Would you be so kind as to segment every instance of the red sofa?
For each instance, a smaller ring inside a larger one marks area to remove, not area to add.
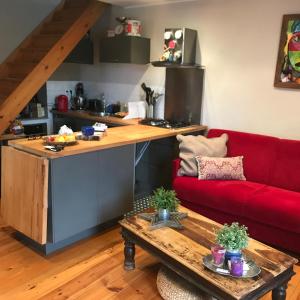
[[[207,138],[220,136],[224,131],[229,137],[227,144],[228,152],[226,156],[230,157],[244,155],[243,164],[246,181],[199,180],[195,177],[177,176],[177,172],[180,166],[180,159],[173,161],[173,186],[183,206],[188,208],[221,223],[237,221],[247,226],[252,237],[266,243],[299,253],[300,253],[300,141],[281,139],[274,137],[226,130],[218,129],[210,129]]]

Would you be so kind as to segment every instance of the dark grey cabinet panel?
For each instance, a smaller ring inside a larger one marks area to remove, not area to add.
[[[67,238],[86,229],[90,228],[100,223],[99,201],[97,198],[97,194],[95,178],[98,177],[99,162],[97,158],[97,152],[83,155],[78,155],[56,159],[51,161],[51,179],[52,213],[53,235],[53,241],[56,242]]]
[[[172,160],[178,157],[178,143],[175,137],[170,138],[160,139],[151,142],[139,163],[136,167],[135,196],[136,199],[142,198],[151,194],[152,194],[153,190],[159,187],[163,186],[169,189],[171,188],[172,174]],[[136,146],[136,150],[137,156],[144,143],[138,143]]]
[[[134,198],[134,182],[135,170],[134,166],[135,154],[135,144],[123,147],[100,151],[99,155],[101,171],[101,178],[98,183],[97,193],[99,199],[103,199],[99,202],[100,208],[100,215],[101,223],[106,222],[124,214],[126,212],[132,210]]]
[[[66,63],[70,63],[89,64],[93,64],[94,52],[93,47],[93,43],[88,35],[87,36],[83,38],[64,61]]]
[[[71,237],[88,229],[118,217],[131,210],[132,210],[134,194],[134,162],[135,150],[134,145],[129,145],[95,152],[77,155],[55,159],[50,161],[50,168],[49,215],[49,220],[48,241],[55,243]]]
[[[141,37],[125,36],[117,36],[115,37],[105,38],[101,40],[100,45],[100,62],[126,63],[139,64],[146,64],[150,62],[150,39]]]

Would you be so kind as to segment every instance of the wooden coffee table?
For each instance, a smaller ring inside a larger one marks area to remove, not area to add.
[[[286,299],[286,290],[288,282],[294,274],[293,267],[298,261],[294,258],[286,254],[257,241],[251,238],[248,248],[244,250],[244,254],[255,261],[257,265],[261,268],[261,272],[257,277],[249,279],[238,279],[217,274],[205,268],[202,262],[203,257],[210,253],[210,246],[215,243],[215,230],[219,229],[221,225],[207,218],[180,206],[180,211],[188,213],[188,218],[181,221],[185,228],[181,230],[177,230],[169,228],[163,228],[152,231],[148,230],[149,223],[146,221],[135,216],[121,221],[122,233],[125,243],[124,256],[125,254],[124,269],[131,270],[135,268],[135,244],[157,257],[162,263],[202,290],[218,299],[257,299],[272,290],[272,299]]]

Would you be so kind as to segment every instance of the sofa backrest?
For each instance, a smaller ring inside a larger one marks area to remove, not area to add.
[[[244,173],[247,180],[270,185],[298,192],[300,192],[300,141],[284,139],[262,135],[234,131],[219,129],[210,129],[208,133],[208,137],[215,137],[219,136],[224,132],[228,134],[229,138],[227,144],[227,156],[231,157],[234,156],[243,155],[244,157],[243,163],[244,167]]]
[[[278,138],[261,135],[227,130],[219,129],[210,129],[208,133],[208,137],[215,137],[219,136],[224,132],[228,134],[227,151],[227,157],[244,156],[243,162],[244,170],[244,174],[247,180],[248,180],[260,183],[269,184],[272,170],[273,166],[275,162],[276,154],[276,147],[278,140]]]
[[[276,162],[274,165],[270,179],[270,185],[283,188],[294,191],[300,192],[300,141],[283,139],[279,139],[276,154]]]

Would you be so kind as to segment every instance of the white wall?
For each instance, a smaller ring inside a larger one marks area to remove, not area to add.
[[[31,31],[51,12],[60,1],[61,0],[46,0],[48,1],[34,0],[27,1],[21,0],[0,0],[0,37],[1,41],[0,46],[0,63],[10,54]]]
[[[202,0],[189,3],[133,9],[129,9],[125,12],[130,16],[139,17],[143,22],[144,35],[151,38],[151,60],[157,60],[161,53],[164,27],[189,27],[197,30],[199,37],[199,47],[197,57],[198,62],[205,66],[206,70],[204,98],[203,123],[211,127],[216,127],[268,134],[276,136],[300,139],[300,90],[291,90],[274,88],[273,84],[282,18],[282,14],[293,13],[299,13],[299,0]],[[149,67],[140,80],[156,85],[163,81],[163,70]],[[111,74],[117,75],[116,71],[111,71]],[[117,76],[115,81],[121,80]]]

